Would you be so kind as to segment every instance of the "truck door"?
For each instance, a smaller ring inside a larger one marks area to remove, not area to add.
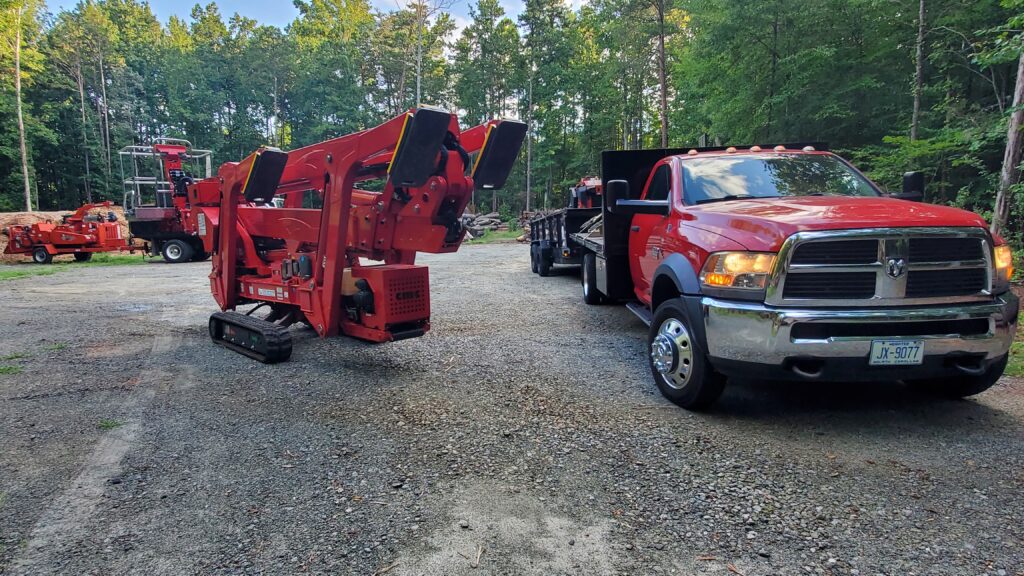
[[[663,253],[665,228],[669,223],[669,216],[656,214],[636,214],[633,218],[630,231],[629,249],[632,262],[631,271],[636,295],[642,302],[650,302],[651,294],[651,281],[657,267],[665,256]],[[648,183],[643,199],[648,200],[668,200],[671,196],[671,169],[669,163],[663,163],[656,168]]]

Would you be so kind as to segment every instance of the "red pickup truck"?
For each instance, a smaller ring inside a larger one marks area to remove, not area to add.
[[[1013,255],[1003,239],[990,234],[982,217],[964,210],[920,203],[924,178],[908,172],[901,194],[887,195],[845,160],[817,146],[618,151],[605,152],[602,159],[603,208],[601,214],[570,236],[583,247],[582,298],[590,304],[622,300],[649,325],[649,363],[657,386],[668,399],[685,408],[700,409],[716,401],[729,377],[833,381],[902,381],[955,397],[974,395],[992,386],[1003,373],[1015,331],[1019,302],[1009,289]]]

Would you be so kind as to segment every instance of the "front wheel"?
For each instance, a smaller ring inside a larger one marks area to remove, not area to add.
[[[964,375],[955,377],[918,380],[910,380],[906,383],[920,392],[942,396],[948,398],[962,398],[982,393],[995,385],[1003,374],[1007,365],[1009,354],[994,362],[980,374],[974,375]]]
[[[666,398],[681,407],[692,410],[702,410],[715,402],[724,390],[725,378],[714,370],[696,339],[683,301],[679,297],[663,302],[655,312],[649,334],[649,361],[652,373],[659,389]]]
[[[183,241],[179,240],[171,240],[164,243],[162,249],[162,255],[165,261],[169,263],[174,263],[187,262],[191,260],[193,256],[193,250],[191,246]]]
[[[596,280],[596,256],[592,253],[586,253],[583,258],[581,274],[581,278],[583,297],[584,302],[589,305],[598,305],[605,302],[605,296],[597,289]]]
[[[49,264],[52,262],[53,256],[47,251],[45,247],[40,246],[34,249],[32,257],[33,261],[38,264]]]

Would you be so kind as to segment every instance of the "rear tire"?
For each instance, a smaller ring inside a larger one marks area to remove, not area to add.
[[[552,266],[552,262],[544,256],[543,250],[538,247],[537,253],[538,267],[537,273],[542,277],[549,277]]]
[[[592,253],[585,253],[581,269],[581,282],[584,302],[589,305],[599,305],[605,303],[606,299],[604,295],[597,289],[596,280],[596,255]]]
[[[51,264],[53,257],[45,248],[40,246],[33,250],[32,258],[34,263],[41,264]]]
[[[1004,372],[1008,362],[1009,354],[991,364],[981,375],[964,375],[956,377],[906,381],[915,391],[955,399],[963,398],[982,393],[996,384]]]
[[[162,256],[166,262],[171,263],[189,262],[193,257],[193,248],[184,241],[175,239],[165,242],[162,247]]]
[[[664,301],[655,311],[648,338],[649,362],[654,379],[659,389],[666,398],[681,407],[690,410],[702,410],[714,403],[724,390],[725,378],[713,369],[696,339],[683,301],[679,298]]]
[[[535,245],[531,245],[530,249],[531,271],[536,274],[539,272],[538,261],[537,248]]]
[[[92,253],[87,252],[81,253],[74,253],[74,260],[78,262],[86,262],[90,261],[92,257]]]

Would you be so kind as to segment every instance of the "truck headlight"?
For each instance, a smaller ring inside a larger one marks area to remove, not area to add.
[[[1008,244],[1003,244],[995,247],[994,251],[996,272],[995,275],[995,286],[999,292],[1008,288],[1009,282],[1012,277],[1014,271],[1012,250]]]
[[[700,275],[701,284],[705,287],[713,289],[726,290],[761,291],[765,290],[777,256],[771,253],[741,252],[718,252],[710,255],[704,266]]]

